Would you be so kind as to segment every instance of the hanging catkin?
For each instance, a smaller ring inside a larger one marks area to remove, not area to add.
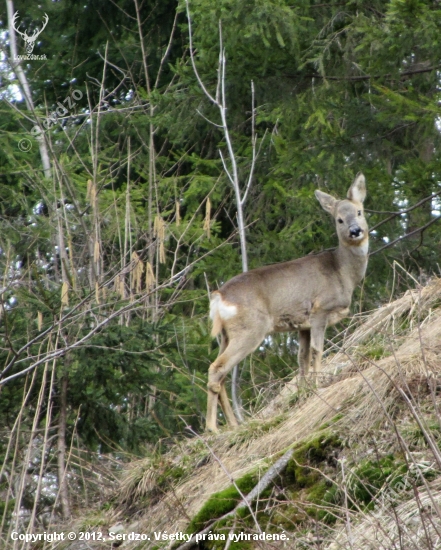
[[[146,288],[148,289],[152,288],[155,284],[156,280],[155,277],[151,263],[147,261],[146,266],[146,275],[145,280]]]
[[[180,211],[180,204],[178,200],[175,201],[176,215],[176,226],[179,226],[181,222]]]
[[[165,263],[166,260],[165,255],[164,241],[165,239],[165,223],[161,216],[157,215],[154,221],[154,235],[157,237],[159,246],[159,263]]]
[[[142,282],[142,275],[144,271],[144,266],[142,261],[136,252],[132,252],[132,260],[134,263],[132,282],[132,289],[134,288],[137,293],[141,292]]]
[[[206,209],[204,223],[203,228],[205,232],[206,230],[207,237],[210,238],[211,232],[210,234],[211,220],[211,202],[209,197],[208,196],[206,203]]]
[[[67,282],[63,282],[61,292],[61,304],[66,305],[66,307],[69,303],[68,294],[68,284]]]
[[[95,263],[99,261],[100,257],[100,244],[97,239],[96,241],[95,239],[94,248],[94,261]]]
[[[124,275],[120,274],[114,278],[114,291],[118,294],[119,294],[122,299],[125,299],[125,286]]]
[[[126,295],[125,294],[125,284],[124,277],[125,276],[121,275],[119,277],[119,293],[122,299],[125,299]]]
[[[87,182],[86,200],[90,198],[91,198],[93,184],[92,180],[89,179]]]

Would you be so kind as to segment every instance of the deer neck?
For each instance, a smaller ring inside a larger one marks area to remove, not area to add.
[[[353,288],[361,282],[365,275],[368,259],[368,248],[369,244],[367,237],[360,245],[346,245],[341,242],[335,252],[340,272],[352,282]]]

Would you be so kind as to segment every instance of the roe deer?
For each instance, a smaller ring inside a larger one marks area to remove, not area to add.
[[[219,355],[209,368],[206,428],[211,431],[217,431],[217,404],[219,400],[228,424],[234,427],[238,424],[228,398],[224,383],[228,372],[239,362],[256,349],[268,333],[299,330],[299,351],[298,355],[300,382],[304,380],[311,364],[315,375],[320,369],[326,327],[334,324],[348,315],[353,291],[365,275],[368,253],[368,228],[362,207],[366,192],[364,175],[359,173],[349,188],[346,199],[338,200],[326,193],[316,190],[315,195],[324,210],[332,214],[335,219],[339,245],[336,249],[290,261],[258,268],[235,276],[211,295],[210,316],[213,322],[212,336],[221,335]]]

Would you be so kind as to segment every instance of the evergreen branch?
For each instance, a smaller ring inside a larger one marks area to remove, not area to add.
[[[342,81],[361,81],[373,79],[387,78],[390,79],[395,80],[396,76],[392,73],[387,73],[383,75],[365,75],[343,76],[332,76],[322,75],[318,73],[310,73],[303,76],[306,78],[316,78],[325,80]],[[417,74],[421,74],[439,70],[441,67],[441,65],[430,67],[404,71],[398,75],[401,78]],[[284,76],[287,78],[297,78],[302,75],[295,75],[285,74]]]
[[[43,337],[49,334],[55,329],[60,330],[64,322],[73,318],[73,314],[83,307],[89,300],[95,296],[95,289],[91,292],[65,315],[45,330],[29,341],[21,348],[15,352],[16,354],[0,374],[0,386],[1,386],[12,380],[22,376],[35,369],[39,366],[51,360],[62,356],[71,350],[80,347],[94,335],[111,321],[119,317],[124,313],[145,307],[145,302],[147,297],[159,291],[171,286],[187,273],[193,266],[204,258],[223,246],[235,235],[233,234],[229,239],[210,250],[189,264],[166,281],[120,309],[110,314],[102,321],[98,323],[84,336],[80,339],[74,342],[56,350],[35,361],[30,365],[22,370],[2,379],[2,376],[15,365],[30,360],[29,356],[19,360],[18,357],[32,345],[37,342]],[[117,277],[121,274],[127,272],[127,267],[117,272],[112,278],[99,286],[100,289],[108,285]],[[85,314],[82,311],[80,315]]]

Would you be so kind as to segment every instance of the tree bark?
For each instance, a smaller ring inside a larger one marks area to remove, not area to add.
[[[11,56],[9,60],[12,69],[16,75],[20,85],[26,104],[28,110],[35,116],[35,110],[32,98],[30,87],[25,73],[18,58],[15,30],[13,24],[14,8],[12,0],[6,0],[8,21],[8,25],[10,49]],[[40,155],[43,167],[44,175],[47,179],[51,177],[51,166],[48,148],[43,135],[37,138]],[[37,119],[35,118],[36,125],[40,126]]]

